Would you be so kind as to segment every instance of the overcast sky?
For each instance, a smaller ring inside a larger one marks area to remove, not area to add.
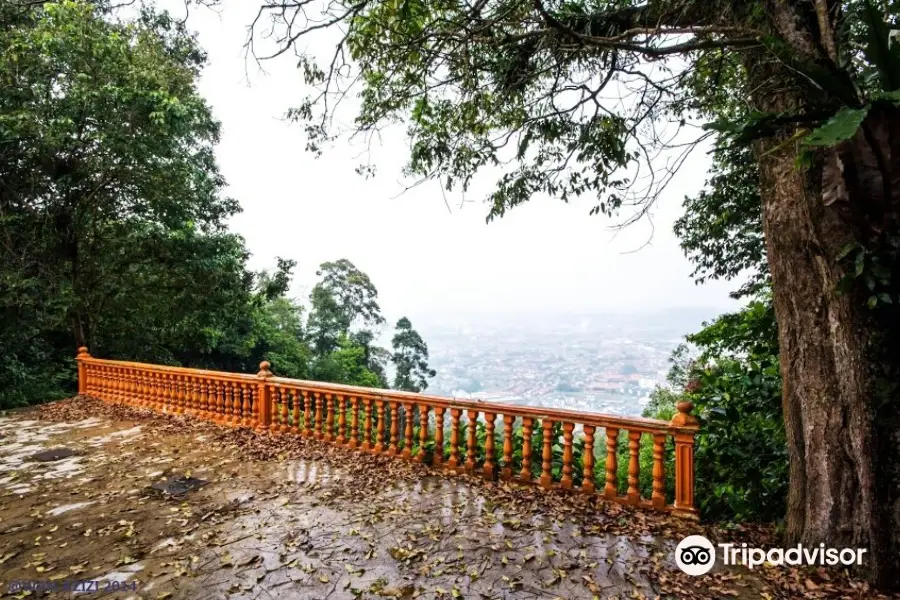
[[[407,143],[399,131],[376,148],[377,177],[367,181],[353,171],[361,148],[343,144],[317,159],[305,152],[302,127],[283,121],[284,112],[305,97],[303,86],[293,58],[264,63],[265,73],[244,59],[242,45],[258,2],[251,0],[231,0],[219,11],[195,10],[188,19],[210,59],[199,86],[224,128],[217,156],[229,186],[228,193],[239,200],[244,210],[231,224],[247,240],[253,268],[272,268],[277,255],[297,261],[293,294],[305,297],[315,280],[315,268],[323,261],[347,258],[368,274],[378,288],[382,309],[390,321],[406,313],[414,322],[501,312],[563,314],[570,312],[642,311],[681,307],[734,308],[726,293],[736,285],[716,282],[698,287],[689,277],[691,269],[671,229],[680,213],[683,195],[697,192],[703,181],[709,158],[696,150],[653,211],[653,224],[647,221],[618,232],[611,231],[609,218],[588,215],[592,203],[565,204],[558,200],[537,198],[498,221],[486,225],[485,185],[470,191],[462,208],[460,194],[448,196],[450,211],[436,182],[402,193],[404,186],[399,174],[407,156]],[[161,6],[174,6],[177,15],[182,0],[162,1]]]

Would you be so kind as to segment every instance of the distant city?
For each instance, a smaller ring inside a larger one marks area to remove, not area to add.
[[[431,324],[422,328],[431,356],[430,364],[437,372],[427,392],[464,398],[589,411],[632,416],[640,415],[651,391],[665,381],[671,352],[690,333],[721,312],[714,309],[690,309],[647,315],[603,315],[550,318],[541,316],[462,320],[453,323]]]

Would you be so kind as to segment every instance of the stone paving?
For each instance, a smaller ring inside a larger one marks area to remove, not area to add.
[[[294,437],[261,435],[89,401],[80,401],[41,413],[33,411],[0,418],[0,595],[17,598],[68,595],[76,582],[88,597],[169,599],[194,598],[274,599],[437,598],[788,598],[755,577],[718,568],[711,575],[693,579],[678,572],[671,561],[673,545],[687,533],[701,533],[700,525],[576,496],[443,475],[396,459],[361,454]],[[205,480],[204,486],[173,497],[150,487],[173,477]],[[38,452],[65,448],[75,453],[55,460],[33,460]]]

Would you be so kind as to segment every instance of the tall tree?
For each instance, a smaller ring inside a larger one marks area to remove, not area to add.
[[[690,142],[684,129],[695,112],[682,96],[693,94],[688,77],[699,60],[712,56],[737,57],[741,95],[751,110],[746,120],[723,111],[716,123],[720,143],[749,144],[758,164],[760,201],[782,358],[783,398],[791,477],[787,532],[790,542],[869,547],[868,575],[880,585],[900,587],[900,321],[896,307],[900,299],[900,108],[900,47],[891,40],[899,10],[896,0],[875,4],[873,0],[733,0],[573,1],[482,0],[474,3],[432,2],[426,0],[331,2],[316,16],[303,0],[279,0],[259,9],[281,26],[279,53],[327,27],[341,28],[337,47],[326,66],[301,53],[302,72],[320,91],[291,114],[307,123],[310,149],[318,152],[334,135],[331,117],[353,81],[360,81],[362,102],[354,126],[370,136],[385,124],[405,119],[412,142],[408,173],[467,188],[477,170],[489,164],[505,170],[489,198],[491,219],[541,193],[569,200],[587,194],[598,198],[593,212],[615,213],[633,207],[639,217],[669,181],[669,173],[653,172],[661,149]]]
[[[393,352],[391,359],[395,367],[394,389],[416,392],[421,392],[427,388],[429,378],[433,378],[436,374],[435,370],[429,368],[427,363],[428,357],[428,350],[426,344],[418,332],[414,330],[408,318],[403,317],[396,323],[396,332],[392,339]]]
[[[388,387],[385,369],[387,351],[373,344],[377,334],[371,329],[384,323],[377,300],[378,291],[368,276],[347,259],[341,259],[337,261],[323,263],[316,274],[322,279],[314,286],[310,296],[311,306],[308,329],[317,362],[313,370],[314,377],[324,381],[383,388]]]
[[[221,194],[224,184],[212,155],[220,128],[194,85],[205,60],[193,37],[166,14],[145,10],[132,20],[121,21],[105,2],[0,2],[0,263],[0,344],[11,357],[0,383],[23,393],[15,402],[47,399],[45,386],[30,386],[34,380],[56,381],[59,377],[45,373],[33,378],[26,372],[66,361],[76,346],[86,344],[102,355],[173,363],[209,354],[246,305],[253,280],[244,268],[246,254],[242,240],[226,231],[224,221],[238,210],[237,203]],[[68,368],[61,380],[72,381]]]
[[[331,295],[335,300],[341,325],[344,331],[348,331],[353,325],[361,325],[365,327],[375,327],[384,323],[377,300],[377,290],[367,274],[361,271],[348,259],[341,259],[337,261],[323,263],[316,274],[323,279],[316,286]]]

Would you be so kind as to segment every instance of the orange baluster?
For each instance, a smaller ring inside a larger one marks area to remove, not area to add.
[[[127,368],[125,380],[126,404],[133,406],[135,405],[134,380],[134,372],[132,368]]]
[[[522,468],[520,472],[520,478],[524,481],[530,481],[532,477],[532,447],[533,425],[533,419],[530,417],[523,417],[523,453]]]
[[[144,372],[144,395],[145,407],[151,409],[155,409],[154,384],[154,378],[155,372],[149,369]]]
[[[486,430],[485,451],[485,459],[483,469],[483,478],[487,480],[493,480],[495,475],[494,471],[495,469],[494,457],[495,447],[495,423],[496,415],[491,413],[485,413]]]
[[[199,384],[200,388],[198,408],[198,416],[204,419],[209,419],[210,414],[209,405],[209,380],[205,378],[201,378]]]
[[[140,407],[149,407],[149,401],[147,385],[147,375],[146,371],[141,370],[139,373],[138,386]]]
[[[231,396],[231,425],[236,426],[242,422],[242,409],[241,386],[240,382],[230,382]]]
[[[295,433],[300,431],[301,412],[300,407],[299,392],[295,389],[290,389],[290,395],[292,410],[291,428]]]
[[[618,429],[607,427],[606,432],[607,442],[606,479],[604,493],[607,498],[615,498],[618,494],[618,489],[617,472],[618,468],[617,459]]]
[[[279,396],[281,404],[281,410],[280,431],[284,433],[290,431],[290,396],[289,391],[283,388],[279,388]]]
[[[95,379],[94,388],[87,393],[97,398],[104,399],[105,381],[105,375],[103,366],[95,366],[96,371],[94,377]]]
[[[675,445],[675,514],[690,518],[697,518],[698,513],[693,501],[694,489],[694,468],[693,455],[695,434],[698,428],[698,420],[690,413],[694,405],[690,402],[677,402],[676,406],[677,412],[671,420],[671,425],[674,429]]]
[[[219,392],[218,387],[218,380],[211,378],[208,381],[208,412],[206,418],[213,421],[217,421],[218,405],[218,396]]]
[[[504,424],[503,437],[503,466],[501,472],[501,478],[509,481],[512,477],[512,463],[513,447],[512,440],[514,416],[508,415],[504,415],[503,420]]]
[[[467,431],[467,450],[465,466],[465,471],[469,474],[473,474],[476,466],[477,434],[477,423],[478,411],[470,410],[467,413],[469,421]]]
[[[186,386],[186,379],[184,375],[179,375],[176,377],[177,395],[177,414],[185,414],[186,398],[185,388]]]
[[[229,396],[229,391],[228,382],[220,380],[217,384],[219,394],[220,402],[217,409],[217,417],[216,422],[220,424],[228,424],[230,406],[231,404]]]
[[[202,399],[201,410],[201,414],[204,419],[215,421],[216,415],[216,380],[211,378],[204,379],[204,392],[205,398]]]
[[[348,448],[355,449],[359,447],[359,398],[356,396],[351,396],[351,436],[348,444]]]
[[[134,375],[134,387],[135,405],[139,407],[145,407],[144,401],[145,401],[143,386],[143,371],[140,369],[136,369]]]
[[[665,478],[664,455],[664,447],[666,436],[663,434],[654,434],[653,438],[654,444],[653,455],[654,459],[653,474],[653,486],[651,500],[652,505],[656,508],[663,508],[665,505]]]
[[[240,416],[237,422],[240,426],[245,427],[249,425],[250,407],[248,388],[247,384],[241,381],[238,385],[238,394],[237,401],[240,407],[238,411]]]
[[[198,384],[196,379],[192,376],[187,378],[188,396],[188,412],[193,415],[197,414],[198,398],[199,395],[197,391]]]
[[[324,400],[322,396],[319,392],[314,392],[315,401],[316,403],[315,426],[315,438],[320,440],[323,439],[323,430],[322,432],[323,424]]]
[[[446,464],[447,468],[455,470],[458,469],[459,461],[459,421],[461,413],[460,409],[451,408],[451,421],[450,456]]]
[[[573,470],[572,461],[573,463],[573,450],[572,448],[574,423],[563,423],[563,464],[561,482],[562,489],[571,489],[573,484],[572,476]]]
[[[115,385],[115,403],[125,404],[125,391],[124,368],[119,367],[114,369]]]
[[[167,412],[168,402],[168,384],[167,373],[161,372],[157,374],[158,380],[157,392],[158,396],[158,407],[160,411]],[[107,384],[111,384],[111,381],[107,380]]]
[[[552,437],[553,421],[547,419],[542,420],[543,434],[542,474],[540,480],[540,485],[545,489],[550,489],[552,486]]]
[[[124,393],[125,404],[130,405],[134,404],[133,396],[132,381],[133,381],[131,368],[126,368],[124,375]]]
[[[425,455],[425,449],[428,437],[428,417],[429,407],[424,404],[418,405],[419,411],[419,448],[415,458],[416,462],[423,462]]]
[[[327,442],[332,442],[334,439],[334,397],[329,393],[324,394],[326,411],[325,432],[322,439]]]
[[[364,398],[364,427],[362,443],[360,447],[362,451],[370,451],[372,448],[372,406],[373,400],[370,398]]]
[[[253,412],[257,430],[261,431],[265,431],[269,430],[271,422],[272,399],[270,393],[269,379],[273,376],[269,366],[271,366],[267,360],[260,363],[260,369],[257,375],[256,393],[255,397],[254,412]]]
[[[223,388],[224,410],[222,424],[231,425],[236,422],[238,412],[235,411],[235,402],[237,395],[237,387],[234,382],[228,381],[222,381]]]
[[[258,384],[252,385],[254,384],[247,384],[248,410],[248,426],[254,429],[259,429],[259,417],[260,411],[259,406],[261,403],[260,389]]]
[[[129,375],[129,387],[130,399],[129,403],[133,406],[139,407],[138,375],[138,369],[131,369]]]
[[[584,425],[585,442],[583,453],[583,474],[582,491],[587,494],[593,494],[595,490],[594,475],[594,437],[595,427],[590,425]]]
[[[398,454],[399,414],[399,404],[391,400],[390,405],[390,416],[391,420],[390,437],[390,444],[388,448],[388,455],[392,456]]]
[[[117,373],[118,385],[118,391],[117,395],[118,403],[127,404],[127,374],[125,368],[120,368]]]
[[[640,499],[640,492],[638,487],[639,481],[639,449],[641,433],[637,431],[629,431],[629,452],[630,456],[628,474],[628,490],[627,494],[628,502],[632,504],[637,504]]]
[[[189,400],[190,396],[189,391],[189,385],[188,378],[180,373],[177,377],[178,383],[178,398],[179,414],[186,414],[188,411]]]
[[[444,441],[443,437],[444,433],[444,407],[435,407],[435,419],[436,423],[435,434],[435,447],[432,459],[432,464],[435,466],[441,466],[443,462],[444,448]]]
[[[223,381],[217,379],[216,384],[216,416],[215,421],[222,424],[225,420],[225,385]]]
[[[243,424],[243,420],[242,409],[243,405],[242,390],[242,386],[241,382],[232,382],[232,426],[239,426]]]
[[[412,455],[413,437],[414,430],[413,415],[413,405],[407,402],[404,406],[404,420],[405,424],[404,437],[404,446],[402,454],[403,458],[410,460]]]
[[[376,453],[381,453],[384,448],[386,406],[384,400],[378,399],[376,403],[378,413],[377,418],[376,441],[373,451]]]
[[[155,410],[156,406],[155,385],[155,371],[151,370],[145,371],[145,388],[146,406],[151,409]]]
[[[149,370],[147,373],[146,394],[148,408],[159,411],[160,407],[160,395],[159,391],[160,387],[160,374],[154,370]]]
[[[167,391],[167,411],[173,414],[177,414],[177,375],[174,373],[166,373]]]
[[[304,406],[304,424],[302,434],[305,437],[309,437],[313,435],[313,414],[314,408],[313,404],[314,400],[311,394],[305,390],[301,390]]]
[[[78,395],[84,395],[88,394],[89,389],[88,376],[89,378],[88,367],[84,361],[90,357],[87,347],[82,346],[78,348],[76,359],[78,378]]]
[[[346,435],[346,396],[341,395],[337,395],[338,407],[339,412],[338,415],[338,436],[336,442],[340,445],[345,445],[347,440]]]

